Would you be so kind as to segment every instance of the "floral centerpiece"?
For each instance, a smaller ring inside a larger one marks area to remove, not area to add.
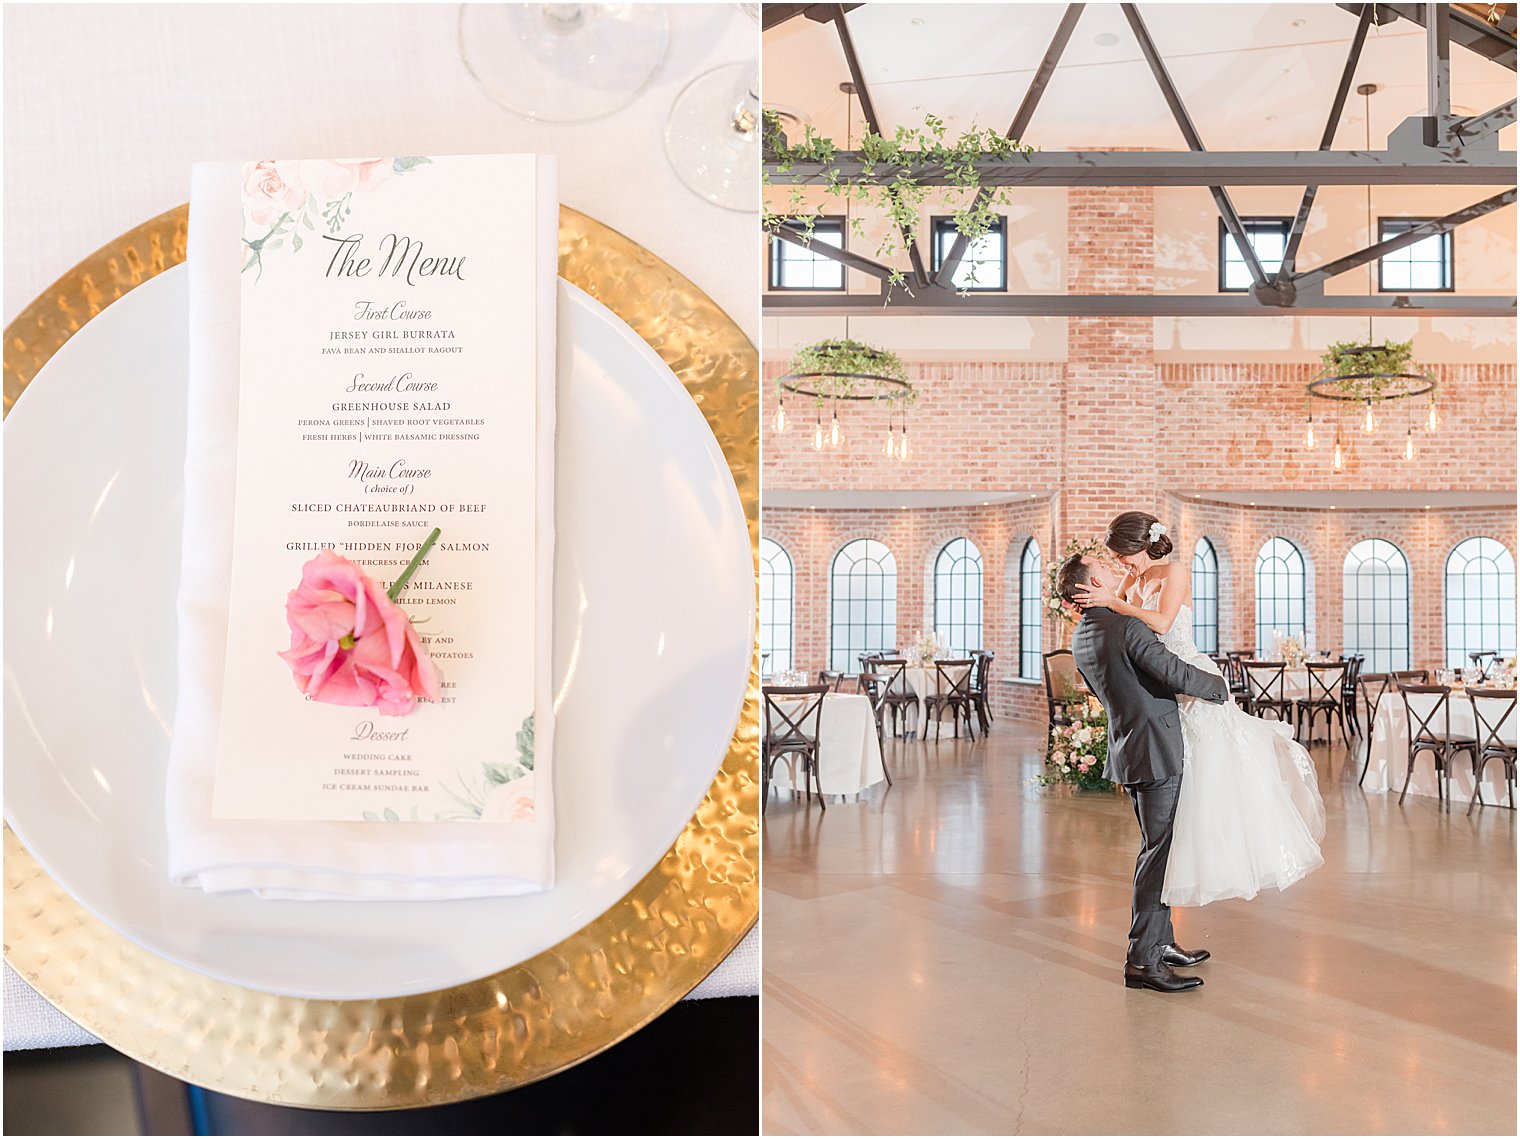
[[[948,648],[936,631],[921,631],[916,632],[906,651],[906,659],[911,663],[931,668],[934,661],[948,656]]]
[[[1072,556],[1097,556],[1106,552],[1100,541],[1092,539],[1069,539],[1059,558],[1053,559],[1046,568],[1045,577],[1044,604],[1051,614],[1060,622],[1063,632],[1070,631],[1080,619],[1082,612],[1081,607],[1061,597],[1058,588],[1057,578],[1061,565]]]
[[[1308,655],[1302,640],[1297,636],[1289,636],[1282,639],[1278,646],[1279,655],[1289,670],[1296,670],[1303,666]]]
[[[1103,776],[1108,750],[1107,715],[1097,697],[1090,696],[1084,701],[1075,700],[1075,690],[1066,694],[1074,699],[1066,707],[1071,723],[1052,725],[1049,738],[1044,772],[1036,779],[1046,785],[1065,783],[1086,790],[1112,790],[1116,785]]]

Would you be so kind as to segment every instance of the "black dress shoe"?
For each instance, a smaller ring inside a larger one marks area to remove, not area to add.
[[[1212,955],[1206,950],[1187,951],[1174,944],[1162,945],[1161,961],[1165,964],[1174,967],[1193,967],[1209,959]]]
[[[1169,965],[1159,961],[1156,965],[1144,966],[1126,963],[1124,970],[1124,980],[1127,988],[1144,988],[1166,993],[1179,992],[1200,987],[1205,983],[1201,978],[1176,974]]]

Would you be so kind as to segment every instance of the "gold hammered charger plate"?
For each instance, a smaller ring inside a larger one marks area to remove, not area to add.
[[[7,826],[5,833],[4,959],[45,999],[114,1048],[165,1073],[215,1091],[276,1104],[342,1110],[381,1110],[445,1104],[520,1087],[578,1063],[622,1040],[688,994],[735,947],[757,920],[759,899],[758,669],[751,667],[741,719],[706,797],[661,861],[624,897],[583,929],[527,961],[473,982],[410,997],[332,1002],[285,997],[220,982],[161,959],[104,925],[47,875]],[[608,307],[659,354],[700,407],[730,466],[745,511],[753,553],[758,543],[758,358],[755,348],[727,315],[680,273],[623,235],[572,209],[560,207],[558,274]],[[6,412],[57,349],[94,315],[141,283],[185,260],[188,206],[177,207],[120,236],[65,274],[5,328],[4,405]]]

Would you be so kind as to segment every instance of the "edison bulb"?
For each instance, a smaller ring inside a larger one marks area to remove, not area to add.
[[[784,433],[788,425],[788,421],[784,407],[784,405],[779,405],[775,417],[775,429],[777,433]]]
[[[900,460],[907,460],[909,457],[909,445],[905,426],[900,440],[898,456]]]
[[[1433,433],[1437,431],[1440,425],[1440,419],[1434,397],[1429,401],[1426,425],[1427,431]]]
[[[1314,428],[1312,416],[1307,420],[1303,443],[1304,449],[1310,451],[1317,449],[1317,439]]]
[[[1338,438],[1334,446],[1333,465],[1333,470],[1338,472],[1344,469],[1344,456],[1342,444]]]
[[[1404,450],[1404,459],[1411,462],[1416,456],[1416,447],[1412,427],[1406,431],[1406,444]]]
[[[842,440],[842,436],[836,411],[832,418],[830,432],[830,446],[834,448],[838,448]]]
[[[887,457],[892,457],[895,449],[894,444],[893,429],[889,426],[884,443],[883,452]]]
[[[1366,404],[1365,411],[1362,423],[1362,429],[1364,433],[1371,434],[1375,432],[1377,426],[1372,403],[1369,399]]]
[[[820,421],[815,423],[815,432],[813,438],[813,449],[818,450],[823,449],[824,443],[824,432]]]

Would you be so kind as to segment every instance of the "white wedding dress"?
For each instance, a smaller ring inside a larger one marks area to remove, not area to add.
[[[1325,813],[1312,762],[1287,723],[1253,717],[1231,702],[1219,704],[1180,695],[1178,701],[1184,745],[1184,770],[1161,900],[1173,906],[1199,906],[1227,898],[1252,898],[1265,887],[1288,888],[1324,863],[1319,844],[1325,832]],[[1167,649],[1187,663],[1219,676],[1221,670],[1192,642],[1192,609],[1182,606],[1170,630],[1159,638]],[[1159,591],[1142,605],[1149,610],[1158,609]]]

